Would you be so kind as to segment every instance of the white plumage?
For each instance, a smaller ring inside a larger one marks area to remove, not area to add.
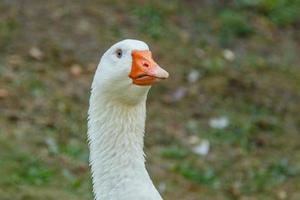
[[[145,162],[143,149],[144,141],[144,134],[146,111],[146,102],[147,94],[152,84],[158,80],[163,79],[168,77],[168,73],[161,68],[148,56],[149,50],[148,46],[143,42],[135,40],[124,40],[114,45],[105,52],[97,68],[92,85],[90,101],[88,124],[88,135],[90,151],[90,162],[93,180],[93,189],[96,200],[162,200],[161,196],[155,188],[151,180],[145,167]],[[136,50],[137,55],[133,54]]]

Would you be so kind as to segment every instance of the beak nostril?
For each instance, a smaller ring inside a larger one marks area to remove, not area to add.
[[[146,62],[144,62],[143,64],[143,68],[144,67],[148,68],[149,66],[150,65]]]

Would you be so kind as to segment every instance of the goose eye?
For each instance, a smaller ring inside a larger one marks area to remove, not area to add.
[[[117,49],[116,51],[116,55],[119,59],[120,58],[122,57],[122,53],[123,53],[121,49]]]

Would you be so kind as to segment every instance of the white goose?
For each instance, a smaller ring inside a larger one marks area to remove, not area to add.
[[[143,149],[144,141],[144,133],[146,110],[146,102],[147,94],[152,84],[159,80],[168,78],[169,74],[155,63],[147,45],[141,41],[128,39],[117,43],[105,52],[97,68],[92,85],[90,101],[88,127],[88,135],[90,151],[90,160],[93,182],[93,190],[96,200],[161,200],[162,198],[154,186],[145,167],[145,162]]]

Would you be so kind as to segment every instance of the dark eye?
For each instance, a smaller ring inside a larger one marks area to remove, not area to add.
[[[119,58],[121,58],[123,53],[121,49],[117,49],[116,52],[116,56]]]

